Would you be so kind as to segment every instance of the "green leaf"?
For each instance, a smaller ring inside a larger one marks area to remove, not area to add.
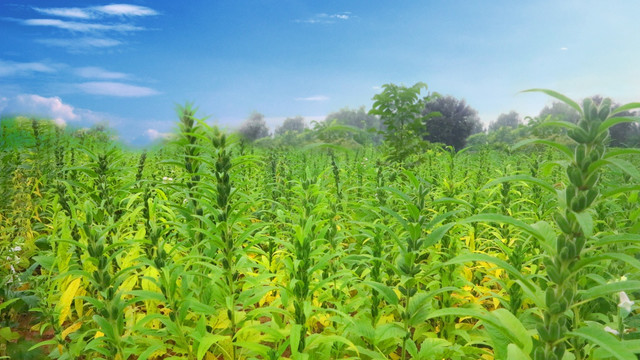
[[[350,341],[344,337],[339,335],[319,334],[314,334],[310,336],[309,335],[307,348],[312,349],[317,347],[323,344],[332,344],[337,342],[342,343],[348,346],[352,350],[359,354],[356,346]]]
[[[424,247],[428,247],[433,245],[440,241],[445,234],[456,224],[454,223],[449,223],[444,225],[440,226],[431,232],[427,235],[424,242],[422,246]]]
[[[632,191],[636,191],[640,190],[640,185],[627,185],[625,186],[618,186],[614,188],[608,190],[602,194],[603,199],[604,198],[608,198],[616,195],[622,193],[628,193]]]
[[[5,308],[9,306],[19,300],[21,299],[19,298],[16,298],[8,300],[0,304],[0,311],[1,311]]]
[[[294,324],[291,326],[290,335],[290,342],[289,340],[291,352],[296,357],[299,353],[298,348],[300,340],[300,333],[302,329],[302,326],[298,324]]]
[[[517,279],[521,281],[523,285],[530,289],[534,294],[539,292],[536,286],[527,279],[521,272],[505,261],[489,255],[482,253],[472,253],[470,254],[466,254],[460,255],[448,261],[445,265],[481,261],[491,263],[496,265],[508,272],[511,277]]]
[[[640,108],[640,102],[632,102],[634,103],[629,103],[618,107],[611,112],[610,116],[611,116],[627,111]]]
[[[545,237],[537,230],[531,226],[522,221],[509,216],[504,215],[500,214],[489,213],[487,214],[481,214],[475,215],[459,221],[459,223],[488,222],[492,222],[508,224],[520,229],[536,238],[541,241],[545,241]]]
[[[573,160],[573,152],[565,145],[551,141],[542,139],[525,139],[513,145],[511,149],[515,150],[523,146],[531,144],[541,144],[549,146],[557,149],[561,151],[565,155],[566,155],[569,160]]]
[[[399,302],[397,295],[392,289],[383,284],[371,281],[363,281],[363,284],[367,285],[373,288],[379,292],[382,296],[386,302],[392,305],[397,305]]]
[[[40,342],[30,348],[29,347],[29,351],[32,351],[43,346],[56,345],[58,344],[57,340],[53,339],[49,340],[48,340]]]
[[[533,348],[533,342],[531,336],[525,327],[519,319],[513,314],[509,311],[505,309],[496,309],[490,313],[497,318],[506,328],[510,330],[515,338],[519,339],[518,345],[526,354],[530,353]]]
[[[3,327],[5,328],[0,328],[0,338],[4,339],[7,342],[13,341],[18,339],[20,338],[20,334],[16,332],[12,332],[10,328],[8,327]]]
[[[601,132],[606,130],[613,126],[621,123],[640,122],[640,117],[610,117],[601,123],[598,130]]]
[[[588,211],[583,211],[578,213],[574,212],[576,219],[580,226],[585,236],[589,237],[594,234],[593,233],[593,218],[590,212]]]
[[[553,97],[561,101],[570,106],[574,109],[581,115],[583,115],[583,112],[580,106],[575,102],[566,96],[562,94],[552,90],[547,89],[533,88],[534,89],[530,89],[522,91],[520,92],[541,92]]]
[[[199,344],[197,351],[197,360],[202,360],[206,353],[212,345],[220,341],[225,339],[227,337],[220,335],[216,335],[209,333],[207,333],[200,339]]]
[[[627,161],[622,159],[611,158],[606,160],[613,165],[617,167],[625,173],[637,180],[640,180],[640,174],[636,168],[633,164]]]
[[[507,358],[510,360],[531,360],[531,358],[516,345],[514,344],[509,344],[507,347]]]
[[[469,316],[483,321],[499,331],[501,335],[508,338],[512,342],[517,344],[523,348],[532,348],[532,343],[531,336],[527,333],[522,324],[516,325],[519,321],[512,318],[508,319],[502,312],[499,317],[494,316],[493,313],[489,313],[484,310],[481,310],[469,308],[445,308],[443,309],[435,310],[428,315],[427,319],[438,317],[449,316],[453,315],[459,317]],[[515,326],[519,329],[513,329],[509,326]],[[502,319],[507,322],[503,324]],[[524,333],[526,336],[522,337]]]
[[[602,349],[606,351],[612,357],[619,360],[637,360],[636,356],[624,346],[624,344],[617,340],[613,335],[606,332],[602,329],[591,327],[583,327],[568,333],[570,335],[583,338],[594,344],[598,345]]]
[[[553,194],[557,193],[556,192],[555,188],[551,185],[546,182],[534,177],[527,175],[511,175],[513,176],[508,176],[495,179],[489,182],[483,186],[483,189],[486,189],[500,183],[514,181],[521,181],[531,183],[539,186],[549,191]]]
[[[616,244],[619,243],[640,243],[640,234],[630,234],[626,233],[624,234],[619,234],[606,236],[598,239],[596,245]]]
[[[582,300],[591,300],[602,296],[606,296],[623,291],[627,292],[636,291],[640,288],[640,281],[634,280],[629,280],[625,281],[622,281],[605,284],[592,287],[586,290],[582,294]]]

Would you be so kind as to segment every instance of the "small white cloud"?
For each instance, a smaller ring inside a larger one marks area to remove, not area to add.
[[[297,19],[293,21],[299,23],[318,24],[330,24],[334,23],[338,21],[344,21],[352,19],[353,17],[350,12],[339,12],[341,13],[329,14],[325,13],[321,13],[317,14],[312,17],[305,19]]]
[[[150,88],[115,82],[84,82],[86,83],[76,84],[79,89],[89,94],[114,96],[121,97],[141,97],[159,94],[159,92]]]
[[[375,90],[380,90],[383,88],[380,86],[373,86],[372,89]]]
[[[172,135],[171,133],[162,133],[155,129],[147,129],[145,132],[145,136],[147,136],[150,140],[165,139],[169,139],[173,136]]]
[[[36,39],[35,41],[42,44],[50,46],[67,48],[69,50],[73,51],[86,50],[94,48],[104,48],[113,47],[122,44],[122,42],[118,40],[107,38],[103,38],[83,37],[85,38],[65,39]]]
[[[561,47],[560,50],[565,51],[569,49],[566,47]]]
[[[28,62],[24,63],[7,61],[0,60],[0,76],[24,75],[32,73],[51,73],[56,71],[56,69],[50,65],[40,62]]]
[[[27,19],[22,21],[23,24],[30,26],[43,26],[54,27],[67,30],[81,32],[90,32],[109,31],[126,32],[146,30],[142,27],[126,24],[117,24],[109,25],[93,23],[87,23],[67,21],[56,19]]]
[[[116,72],[109,71],[99,67],[82,67],[75,70],[77,75],[84,78],[105,79],[124,79],[129,77],[129,75],[124,73]]]
[[[306,97],[301,97],[294,99],[297,101],[315,101],[319,102],[321,101],[325,101],[329,100],[329,97],[322,95],[318,95],[314,96]]]

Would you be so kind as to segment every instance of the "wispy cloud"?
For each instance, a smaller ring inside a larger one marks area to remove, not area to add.
[[[86,93],[96,95],[103,95],[121,97],[142,97],[156,95],[160,93],[154,89],[146,87],[138,86],[117,82],[84,82],[76,85],[78,89]]]
[[[560,50],[565,51],[569,49],[566,47],[561,47]]]
[[[52,39],[54,38],[37,39],[34,41],[45,45],[65,48],[71,51],[81,51],[99,48],[107,48],[120,45],[122,42],[118,40],[109,38],[105,38],[83,37],[85,38],[65,39]]]
[[[113,80],[118,79],[125,79],[129,77],[129,75],[124,73],[108,71],[108,70],[98,67],[83,67],[75,70],[75,73],[79,76],[84,78],[103,79],[109,79]]]
[[[109,4],[111,5],[99,6],[89,8],[97,12],[109,15],[126,16],[149,16],[158,15],[159,13],[154,10],[150,8],[141,6],[126,4]]]
[[[25,63],[18,62],[6,61],[0,60],[0,77],[4,76],[23,75],[28,75],[34,73],[52,73],[56,71],[56,70],[52,65],[41,62],[23,62]]]
[[[88,23],[71,21],[67,21],[56,19],[27,19],[22,21],[23,25],[34,26],[43,26],[54,27],[67,30],[81,32],[103,32],[108,31],[127,32],[145,30],[145,28],[128,24],[108,24]]]
[[[314,95],[316,96],[304,97],[299,97],[294,99],[297,101],[313,101],[318,102],[325,101],[329,100],[329,97],[322,95]]]
[[[147,30],[147,28],[133,23],[133,18],[138,18],[159,15],[157,11],[149,7],[127,4],[109,4],[109,5],[85,7],[32,7],[33,10],[43,17],[35,17],[20,19],[4,17],[0,20],[16,22],[25,26],[62,29],[71,32],[71,38],[44,38],[36,39],[35,42],[50,46],[66,48],[70,52],[80,52],[104,48],[114,47],[123,44],[123,41],[105,36],[106,33],[118,33],[122,34]],[[72,38],[75,34],[78,38]]]
[[[43,14],[60,17],[64,17],[78,19],[93,19],[108,16],[149,16],[158,15],[158,12],[150,8],[141,6],[126,4],[111,4],[109,5],[80,8],[76,7],[58,8],[44,8],[34,7],[33,9],[38,12]]]
[[[293,21],[299,23],[318,24],[330,24],[335,23],[339,21],[344,21],[349,20],[355,17],[349,12],[341,12],[339,13],[329,14],[325,13],[321,13],[317,14],[312,17],[304,19],[297,19]]]
[[[87,19],[91,18],[91,14],[84,9],[80,8],[42,8],[34,7],[33,9],[38,12],[43,14],[61,17],[65,17],[81,19]]]

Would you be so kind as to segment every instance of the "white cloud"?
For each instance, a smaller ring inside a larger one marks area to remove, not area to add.
[[[60,125],[64,125],[70,121],[78,121],[80,119],[73,106],[63,103],[61,99],[57,97],[44,97],[33,94],[22,94],[8,99],[4,97],[4,106],[1,111],[6,114],[17,114],[50,118]]]
[[[105,79],[124,79],[129,77],[129,75],[124,73],[116,72],[109,71],[99,67],[82,67],[75,70],[77,75],[84,78]]]
[[[82,8],[73,7],[65,8],[43,8],[33,7],[34,10],[40,13],[54,16],[81,19],[89,19],[107,16],[149,16],[158,15],[158,12],[150,8],[141,6],[126,4],[112,4],[108,5]]]
[[[565,51],[569,49],[566,47],[561,47],[560,50]]]
[[[122,44],[122,42],[118,40],[107,38],[103,38],[83,37],[85,38],[65,39],[39,39],[35,40],[36,42],[50,46],[61,47],[66,48],[70,50],[85,50],[93,48],[104,48],[116,46]]]
[[[172,133],[163,133],[155,129],[149,129],[145,130],[145,136],[147,137],[151,140],[164,139],[169,139],[172,137]]]
[[[87,19],[91,17],[91,15],[86,9],[76,8],[40,8],[34,7],[33,9],[41,13],[54,16],[75,18],[82,19]]]
[[[45,26],[54,27],[67,30],[81,32],[93,32],[108,31],[127,32],[145,30],[141,27],[127,24],[117,24],[109,25],[93,23],[87,23],[61,20],[57,19],[28,19],[21,22],[24,24],[30,26]]]
[[[33,73],[51,73],[56,71],[56,69],[50,65],[40,62],[28,62],[24,63],[0,60],[0,77],[2,76],[21,75]]]
[[[147,16],[158,15],[158,12],[150,8],[141,6],[126,4],[111,4],[109,5],[92,7],[91,9],[95,10],[95,11],[110,15],[125,16]]]
[[[159,92],[150,88],[132,85],[116,82],[84,82],[86,83],[76,84],[79,89],[87,93],[97,95],[104,95],[122,97],[141,97],[159,94]]]
[[[329,97],[322,95],[314,95],[316,96],[305,97],[301,97],[294,99],[297,101],[316,101],[320,102],[321,101],[325,101],[329,100]]]
[[[351,14],[351,12],[339,12],[341,13],[329,14],[325,13],[321,13],[317,14],[310,18],[304,19],[298,19],[294,21],[298,23],[321,24],[330,24],[334,23],[338,21],[345,21],[354,18]]]

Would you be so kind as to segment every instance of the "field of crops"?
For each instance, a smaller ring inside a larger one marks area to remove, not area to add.
[[[51,122],[16,118],[2,122],[0,188],[0,354],[13,359],[455,359],[637,359],[640,352],[640,319],[634,299],[640,298],[640,246],[638,149],[607,149],[607,126],[617,121],[606,108],[585,105],[582,122],[568,126],[567,143],[529,140],[508,150],[472,149],[456,152],[436,146],[398,162],[387,161],[379,147],[361,147],[348,150],[327,144],[302,148],[258,148],[207,126],[183,108],[176,137],[164,146],[144,152],[122,148],[101,131],[63,131]]]

